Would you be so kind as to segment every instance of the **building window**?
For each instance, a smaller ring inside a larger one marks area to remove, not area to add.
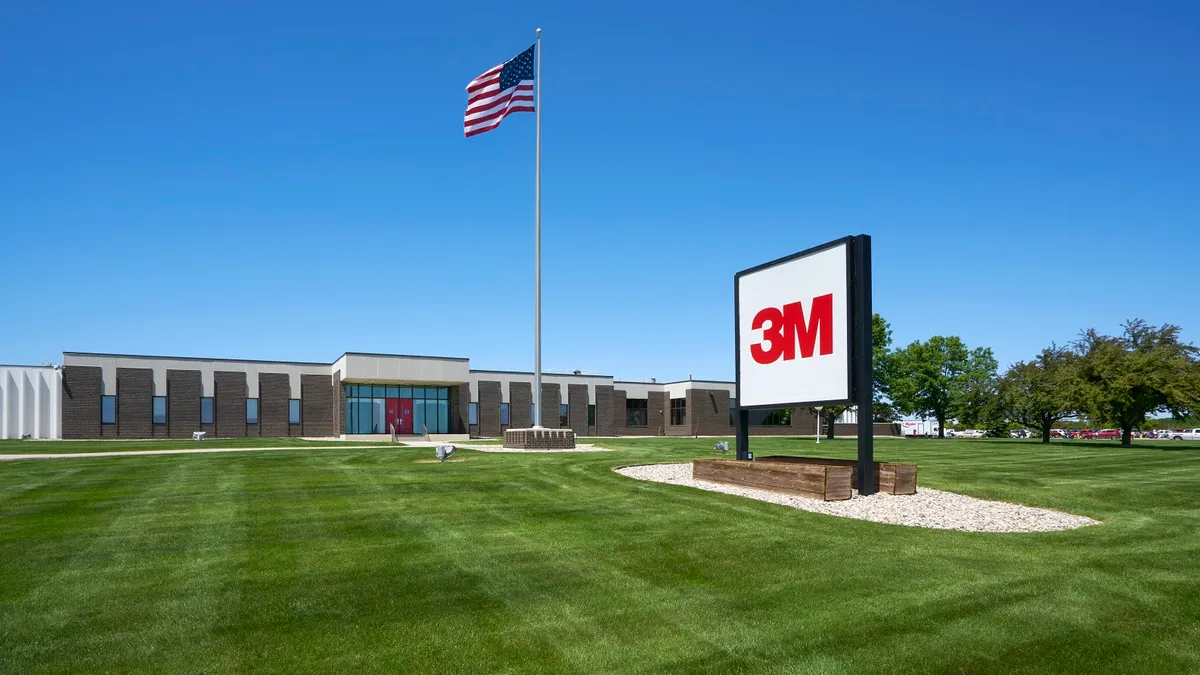
[[[686,398],[670,399],[670,424],[676,426],[683,426],[686,422]]]
[[[259,420],[259,400],[256,398],[246,398],[246,424],[258,424]]]
[[[110,395],[101,396],[101,420],[102,424],[115,424],[117,415],[116,406],[116,396]]]
[[[595,426],[595,410],[596,406],[594,404],[588,406],[588,426]]]
[[[300,399],[289,399],[289,406],[288,410],[289,424],[297,425],[301,423],[301,403]]]
[[[537,425],[539,421],[536,414],[536,405],[531,403],[531,409],[530,411],[531,415],[530,420],[531,418],[531,425]]]
[[[729,422],[730,426],[737,427],[737,414],[738,410],[737,405],[737,398],[730,398],[729,417]]]
[[[570,428],[569,417],[569,405],[561,404],[559,410],[559,419],[560,417],[559,426],[561,428]]]
[[[165,396],[154,396],[152,399],[152,418],[153,424],[159,425],[163,425],[167,423],[167,401]]]
[[[200,420],[201,424],[213,424],[214,412],[214,399],[211,397],[201,397],[200,416]]]
[[[469,425],[478,425],[478,403],[473,402],[469,404]]]
[[[783,408],[779,409],[767,409],[753,410],[749,411],[749,424],[752,426],[788,426],[795,408]]]
[[[648,427],[647,399],[626,399],[626,427]]]
[[[501,403],[500,408],[500,424],[503,426],[509,425],[510,423],[509,403]]]

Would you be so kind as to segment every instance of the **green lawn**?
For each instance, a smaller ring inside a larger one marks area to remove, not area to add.
[[[254,448],[277,447],[322,447],[346,445],[353,446],[373,446],[386,445],[386,442],[345,442],[337,440],[307,440],[296,438],[229,438],[200,441],[186,440],[86,440],[82,441],[36,440],[0,440],[0,455],[11,454],[49,454],[180,449]]]
[[[27,461],[0,464],[0,672],[460,672],[1031,673],[1200,672],[1200,444],[1146,442],[1129,450],[1105,443],[1053,444],[1000,441],[879,441],[877,457],[920,463],[919,485],[1071,511],[1104,520],[1104,525],[1057,533],[986,534],[925,530],[837,518],[689,488],[633,481],[611,472],[615,466],[711,456],[712,439],[602,440],[618,452],[538,455],[460,451],[461,463],[429,463],[432,449],[404,448]],[[811,439],[755,439],[755,453],[812,454]],[[853,456],[854,442],[841,440],[819,446],[824,455]]]

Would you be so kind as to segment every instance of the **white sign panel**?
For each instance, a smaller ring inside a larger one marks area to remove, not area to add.
[[[842,240],[813,251],[741,272],[736,277],[738,380],[738,404],[744,407],[845,402],[851,398],[851,346],[849,241]]]

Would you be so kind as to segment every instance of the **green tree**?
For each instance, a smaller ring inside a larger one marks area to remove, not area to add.
[[[898,416],[894,407],[889,400],[890,366],[890,350],[892,343],[892,332],[889,322],[877,313],[872,316],[873,374],[873,417],[875,422],[893,422]]]
[[[937,419],[939,426],[939,438],[943,437],[947,419],[959,416],[971,417],[983,402],[983,392],[995,376],[997,364],[990,348],[968,349],[959,337],[934,336],[925,342],[915,342],[889,355],[889,391],[892,402],[902,413]]]
[[[847,405],[834,405],[832,406],[823,406],[821,412],[810,406],[809,411],[820,420],[821,430],[825,432],[827,439],[835,439],[835,424],[838,417],[852,406]]]
[[[1168,324],[1155,327],[1138,318],[1125,323],[1120,336],[1101,335],[1094,329],[1086,330],[1074,346],[1079,359],[1076,394],[1078,407],[1094,418],[1119,428],[1122,433],[1122,446],[1131,445],[1132,429],[1145,421],[1147,415],[1167,411],[1177,418],[1185,418],[1200,411],[1200,349],[1179,340],[1179,327]]]
[[[1052,344],[1034,360],[1014,363],[998,382],[997,402],[1005,418],[1039,432],[1043,443],[1049,443],[1054,424],[1075,413],[1076,403],[1075,385],[1078,365],[1076,355],[1069,349]]]

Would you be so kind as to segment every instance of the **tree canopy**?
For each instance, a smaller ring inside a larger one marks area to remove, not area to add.
[[[1040,434],[1043,443],[1049,443],[1053,425],[1074,413],[1077,406],[1075,379],[1077,358],[1071,350],[1053,344],[1032,361],[1014,363],[997,384],[996,400],[999,412],[1004,418],[1035,430]]]
[[[981,390],[989,385],[995,377],[997,363],[990,348],[968,349],[961,339],[955,336],[935,336],[924,342],[915,342],[888,355],[888,388],[893,404],[904,414],[935,418],[939,424],[939,437],[943,437],[947,419],[958,416],[971,416]]]
[[[1179,340],[1179,327],[1169,324],[1155,327],[1138,318],[1125,323],[1120,336],[1101,335],[1094,329],[1086,330],[1074,345],[1078,361],[1075,396],[1079,410],[1122,430],[1122,445],[1131,445],[1132,428],[1144,423],[1148,414],[1169,412],[1178,418],[1185,418],[1200,411],[1200,349]]]

